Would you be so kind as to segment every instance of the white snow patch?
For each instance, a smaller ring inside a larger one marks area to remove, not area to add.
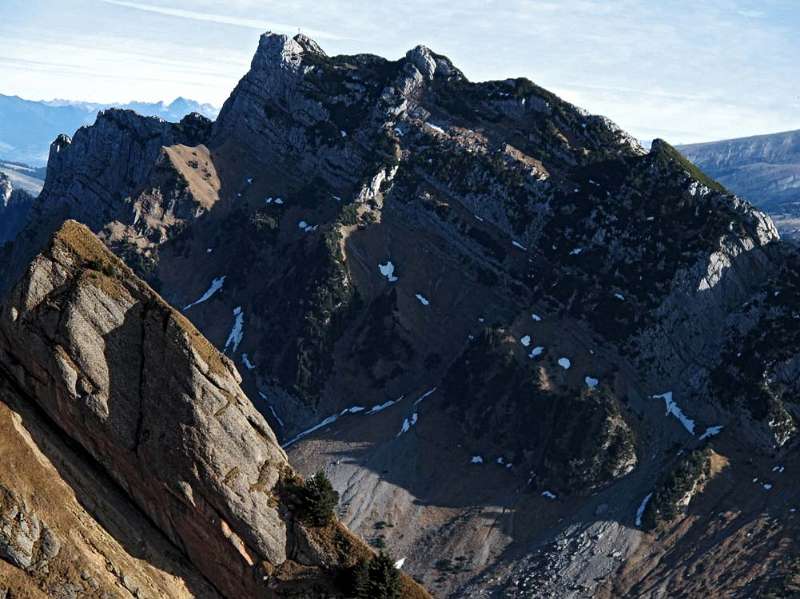
[[[775,472],[779,473],[783,473],[784,471],[784,467],[783,465],[779,465],[774,467],[773,467],[772,471]]]
[[[207,253],[212,253],[213,251],[213,249],[211,248],[207,248]]]
[[[525,347],[529,347],[531,343],[531,337],[528,335],[524,335],[520,340],[521,344]]]
[[[373,406],[367,413],[369,415],[380,412],[390,407],[404,398],[404,396],[402,396],[395,400],[388,400],[387,402]]]
[[[483,459],[482,456],[476,456],[478,455],[471,457],[471,463],[474,464],[481,464],[483,463]]]
[[[342,130],[340,130],[340,134],[342,138],[348,137],[346,131]]]
[[[226,341],[223,351],[227,351],[229,347],[232,347],[232,353],[236,352],[243,336],[244,315],[241,307],[239,306],[234,309],[233,313],[235,317],[235,321],[231,331]]]
[[[274,199],[274,203],[280,205],[284,204],[284,200],[279,197],[277,197]]]
[[[540,322],[542,319],[539,315],[535,314],[532,314],[531,316],[532,320],[537,321],[535,322]]]
[[[395,562],[394,564],[394,568],[398,570],[400,570],[403,566],[406,560],[405,556]]]
[[[694,435],[695,422],[687,417],[673,399],[673,394],[671,391],[661,394],[651,396],[655,399],[663,399],[665,402],[667,415],[672,415],[679,420],[684,427],[690,434]]]
[[[527,251],[527,248],[520,243],[515,240],[512,240],[512,245],[524,251]]]
[[[305,232],[311,232],[317,230],[318,226],[319,225],[312,225],[308,224],[306,221],[302,220],[298,222],[298,228],[299,228]]]
[[[387,260],[386,264],[378,264],[379,272],[390,282],[395,282],[399,279],[394,275],[395,266],[391,261]]]
[[[429,300],[422,295],[418,293],[417,292],[416,297],[420,303],[424,306],[429,306],[430,303]]]
[[[284,428],[284,423],[277,413],[272,405],[268,405],[269,408],[273,416],[280,426]],[[264,393],[259,391],[259,395],[263,400],[268,401],[267,397]]]
[[[445,130],[438,126],[428,122],[424,123],[431,129],[439,133],[445,134]]]
[[[652,492],[645,496],[637,510],[635,524],[638,528],[642,526],[642,519],[646,508],[648,504],[652,497],[653,493]]]
[[[400,431],[396,436],[399,437],[403,434],[407,432],[413,427],[415,426],[418,420],[418,415],[415,411],[410,418],[404,418],[404,420]]]
[[[198,304],[202,303],[206,301],[222,288],[223,285],[226,278],[226,276],[222,276],[217,278],[213,279],[211,285],[207,291],[196,301],[191,303],[184,307],[183,312],[194,306]]]
[[[542,346],[538,346],[533,348],[529,354],[529,358],[534,358],[542,354],[543,353],[545,348]]]
[[[558,363],[562,368],[566,370],[570,368],[571,366],[571,362],[568,358],[564,357],[560,358],[559,357]]]
[[[587,386],[591,389],[595,389],[598,385],[599,384],[599,380],[590,376],[586,376],[585,378],[585,382]]]
[[[293,444],[303,438],[320,429],[333,423],[338,419],[338,415],[332,415],[322,421],[316,425],[300,433],[285,443],[282,447],[285,448]]]
[[[415,407],[421,403],[424,400],[436,391],[438,387],[434,387],[424,393],[413,403],[414,408]]]
[[[365,408],[361,406],[353,406],[343,410],[340,415],[351,414],[353,414],[361,412],[365,410]]]
[[[546,498],[553,500],[557,499],[557,495],[549,491],[543,491],[541,495]]]
[[[712,426],[707,428],[704,433],[700,436],[699,440],[704,440],[711,437],[718,435],[724,427],[721,425]]]
[[[614,293],[614,297],[622,301],[625,301],[625,297],[620,293]]]
[[[242,356],[242,361],[245,366],[247,369],[252,370],[256,368],[256,366],[250,362],[249,358],[247,353],[243,353]]]
[[[570,250],[570,255],[578,255],[582,253],[583,249],[583,248],[578,247],[580,248],[576,248],[571,251]]]
[[[764,483],[762,486],[764,490],[768,491],[772,489],[773,487],[773,485],[768,483]]]
[[[253,177],[248,177],[246,180],[246,184],[249,185],[251,185],[253,182]]]

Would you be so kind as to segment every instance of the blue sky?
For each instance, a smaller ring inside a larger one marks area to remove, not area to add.
[[[295,33],[298,28],[317,40],[329,54],[367,52],[397,58],[419,42],[445,54],[473,80],[525,76],[590,111],[608,116],[640,138],[663,137],[675,143],[709,140],[800,128],[800,0],[569,0],[441,1],[433,0],[323,2],[304,0],[190,0],[0,0],[0,92],[35,99],[67,98],[96,101],[169,100],[180,95],[220,105],[247,68],[261,30]]]

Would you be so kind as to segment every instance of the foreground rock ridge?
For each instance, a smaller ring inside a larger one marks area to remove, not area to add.
[[[4,373],[19,392],[36,404],[67,437],[78,443],[170,541],[181,550],[212,587],[227,597],[282,597],[280,568],[291,558],[300,558],[306,566],[336,569],[338,557],[299,551],[297,543],[309,544],[308,535],[278,498],[278,480],[292,474],[285,455],[268,425],[240,389],[238,371],[189,322],[142,282],[83,225],[67,220],[57,232],[46,250],[37,256],[4,303],[0,320],[0,361]],[[56,544],[54,535],[33,532],[34,543]],[[18,551],[10,554],[17,566],[30,567],[32,557],[23,560]],[[311,590],[297,596],[315,596]]]
[[[226,427],[226,417],[266,419],[272,432],[251,448],[252,430],[224,449],[183,431],[174,439],[220,465],[179,480],[157,467],[137,475],[170,498],[152,519],[178,545],[213,542],[240,546],[240,563],[296,564],[309,547],[288,522],[279,492],[276,505],[248,490],[265,459],[270,489],[288,460],[304,476],[323,470],[341,496],[339,515],[347,525],[442,597],[767,596],[791,591],[800,573],[796,487],[800,336],[800,263],[796,247],[781,240],[770,218],[730,192],[661,139],[648,152],[610,120],[579,109],[524,78],[472,83],[449,59],[421,45],[396,61],[370,55],[330,56],[308,37],[264,34],[252,62],[213,124],[194,115],[175,125],[123,111],[104,111],[93,126],[54,142],[44,191],[34,202],[27,225],[1,255],[2,286],[20,279],[50,233],[70,217],[82,222],[173,307],[168,318],[126,287],[113,313],[118,324],[104,348],[152,342],[154,356],[126,356],[126,385],[109,378],[87,353],[70,358],[85,375],[63,377],[88,408],[78,430],[89,436],[105,421],[119,437],[118,449],[97,451],[97,461],[132,455],[149,466],[163,442],[145,433],[157,417],[134,402],[125,413],[110,399],[117,388],[133,398],[140,383],[152,399],[161,385],[180,399],[195,379],[203,397],[158,418]],[[164,352],[193,325],[224,355],[216,371],[200,351],[178,343],[180,360]],[[168,510],[187,502],[236,536],[196,530]],[[167,361],[182,365],[182,384],[149,366]],[[102,301],[92,298],[91,330],[104,331]],[[48,317],[39,330],[83,321]],[[33,365],[41,350],[22,347],[7,355],[24,354]],[[54,290],[35,310],[66,301]],[[255,461],[233,472],[238,451]],[[37,373],[28,385],[43,385],[54,395],[46,376]],[[106,273],[88,290],[113,288]],[[127,326],[126,314],[150,324]],[[278,567],[288,585],[294,570]]]

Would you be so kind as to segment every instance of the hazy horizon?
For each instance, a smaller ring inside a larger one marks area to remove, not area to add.
[[[593,113],[604,114],[641,139],[665,138],[674,143],[691,143],[800,129],[800,99],[795,59],[800,53],[800,42],[792,32],[800,29],[800,7],[789,1],[712,0],[700,6],[677,0],[669,0],[656,7],[640,0],[621,0],[613,5],[596,0],[568,0],[560,3],[517,0],[503,3],[467,1],[456,7],[439,3],[328,3],[322,7],[303,1],[289,5],[248,0],[234,0],[221,6],[208,0],[149,0],[137,3],[120,0],[72,0],[68,6],[54,0],[5,0],[0,8],[0,65],[4,65],[0,93],[35,100],[62,100],[101,103],[166,102],[182,97],[220,107],[248,66],[261,32],[269,30],[292,34],[299,30],[317,40],[328,54],[372,53],[395,59],[420,42],[449,57],[472,81],[524,76]]]

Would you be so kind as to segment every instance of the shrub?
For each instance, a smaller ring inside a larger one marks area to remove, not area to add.
[[[333,488],[331,483],[323,471],[319,471],[307,480],[297,490],[297,495],[300,501],[300,518],[316,526],[324,526],[336,519],[334,511],[338,504],[339,494]]]
[[[311,526],[326,526],[335,520],[335,509],[338,504],[339,496],[323,471],[319,471],[304,481],[300,477],[293,473],[282,479],[279,492],[283,500],[300,520]]]
[[[369,561],[363,560],[353,569],[353,594],[356,599],[401,599],[401,581],[400,574],[394,566],[394,560],[386,552],[382,551]]]

